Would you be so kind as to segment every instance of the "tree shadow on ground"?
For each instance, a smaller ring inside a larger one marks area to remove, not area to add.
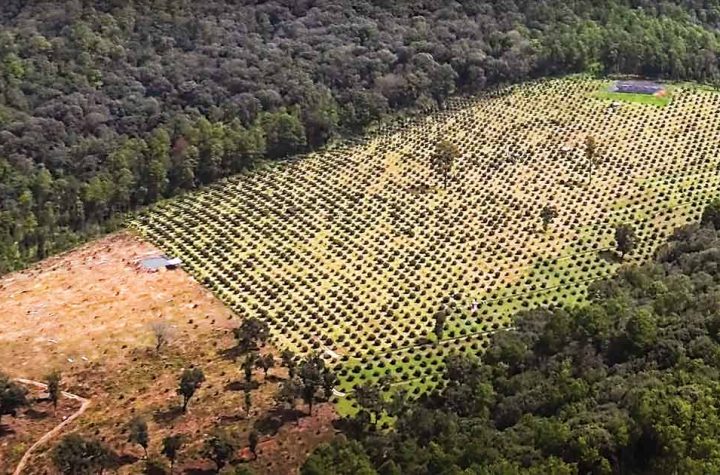
[[[10,435],[15,434],[14,430],[8,426],[3,424],[0,424],[0,438]]]
[[[232,391],[237,391],[254,390],[260,387],[259,382],[255,381],[248,382],[244,381],[236,381],[229,383],[225,386],[225,390]]]
[[[31,409],[27,409],[24,413],[25,416],[32,420],[37,420],[46,418],[50,415],[47,411],[43,411],[37,410],[33,408],[29,408]]]
[[[227,360],[234,361],[249,353],[254,351],[256,352],[261,349],[257,346],[249,348],[245,348],[237,345],[232,347],[224,349],[218,351],[218,355]]]
[[[110,458],[111,462],[109,464],[108,468],[111,470],[116,471],[125,466],[135,464],[139,459],[138,457],[130,454],[123,454],[113,453]]]
[[[296,409],[276,408],[265,414],[266,415],[254,423],[254,429],[264,435],[275,435],[283,425],[289,422],[297,422],[301,418],[308,415],[304,412]]]
[[[234,424],[243,420],[247,420],[247,415],[243,414],[234,414],[230,415],[219,415],[219,424],[221,425],[230,424]]]
[[[225,349],[218,351],[218,355],[227,360],[234,361],[246,353],[243,349],[237,346],[233,346],[233,347]]]
[[[599,257],[609,263],[614,264],[620,264],[625,261],[615,252],[608,250],[603,250],[598,253]]]
[[[167,423],[171,422],[183,414],[182,407],[178,406],[174,406],[164,410],[160,410],[156,411],[153,415],[153,420],[157,423]]]
[[[275,375],[270,374],[265,377],[264,381],[270,383],[277,383],[286,379]]]

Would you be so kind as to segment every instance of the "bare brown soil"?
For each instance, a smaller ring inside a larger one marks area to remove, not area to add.
[[[330,440],[334,434],[331,423],[336,414],[330,405],[321,405],[312,417],[302,417],[297,425],[295,414],[275,414],[272,397],[286,373],[280,368],[271,369],[267,383],[260,370],[253,376],[259,387],[253,391],[250,418],[244,411],[240,364],[226,350],[234,345],[230,330],[239,324],[239,318],[182,270],[149,273],[136,266],[139,259],[160,252],[151,245],[128,233],[118,233],[49,260],[25,271],[0,278],[0,370],[12,376],[40,380],[53,369],[63,373],[63,389],[92,400],[91,406],[67,431],[78,430],[83,434],[103,440],[122,457],[118,473],[141,473],[143,450],[127,442],[127,422],[137,413],[149,420],[151,455],[159,455],[163,436],[182,433],[189,441],[182,451],[175,473],[213,467],[201,455],[202,438],[216,430],[224,430],[236,437],[239,447],[236,463],[247,463],[255,473],[295,473],[310,450],[320,442]],[[46,413],[47,403],[37,403],[14,419],[5,415],[0,436],[0,473],[10,473],[27,447],[58,423],[58,418],[73,412],[75,402],[61,402],[57,416],[32,417],[38,411]],[[201,366],[207,379],[192,400],[187,414],[181,414],[175,388],[182,368]],[[148,325],[161,320],[173,325],[172,343],[158,354],[153,350],[154,336]],[[49,455],[53,442],[35,454],[25,473],[52,473]],[[262,435],[257,460],[252,460],[242,449],[254,425]]]

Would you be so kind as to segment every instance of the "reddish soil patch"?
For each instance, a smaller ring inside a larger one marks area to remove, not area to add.
[[[29,387],[28,398],[35,401],[31,406],[18,411],[16,417],[3,416],[0,426],[0,454],[5,454],[0,459],[0,473],[10,473],[25,451],[39,438],[38,434],[46,433],[58,425],[66,418],[70,416],[80,408],[80,403],[74,400],[62,398],[58,403],[57,409],[53,409],[53,404],[45,399],[47,395],[37,388]]]
[[[3,320],[3,331],[0,335],[0,370],[12,376],[40,380],[55,368],[63,373],[63,389],[91,400],[93,405],[69,428],[104,441],[119,454],[126,456],[127,464],[119,468],[118,473],[140,473],[142,449],[127,443],[127,422],[138,413],[149,421],[151,455],[159,455],[163,437],[181,433],[189,441],[180,454],[178,468],[209,465],[200,456],[203,437],[217,429],[231,432],[242,448],[251,429],[274,408],[273,396],[286,373],[280,368],[271,369],[267,383],[259,370],[253,376],[259,387],[252,391],[251,417],[244,413],[244,392],[232,388],[243,378],[239,364],[224,353],[235,344],[230,329],[238,325],[239,318],[182,270],[149,273],[136,266],[140,258],[160,253],[153,246],[128,233],[113,235],[46,261],[26,271],[0,278],[0,314]],[[335,415],[332,405],[319,406],[313,418],[302,418],[297,426],[293,421],[262,435],[257,460],[248,463],[256,473],[296,473],[307,453],[320,442],[333,438],[331,422]],[[6,415],[2,422],[13,430],[0,436],[0,473],[7,473],[23,454],[19,444],[38,439],[56,423],[53,419],[33,419],[22,413],[16,421]],[[175,391],[179,373],[188,366],[202,367],[207,379],[191,402],[187,415],[176,409],[180,401]],[[170,346],[157,355],[153,349],[154,337],[148,325],[160,319],[172,325],[174,336]],[[51,466],[49,454],[52,444],[38,451],[28,466],[27,473],[47,473]],[[32,411],[43,411],[43,404],[32,404]],[[239,449],[237,461],[245,459]]]

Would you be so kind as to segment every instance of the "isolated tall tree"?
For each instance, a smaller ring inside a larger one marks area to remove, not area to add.
[[[436,337],[436,342],[439,343],[444,333],[447,317],[447,313],[444,309],[435,313],[434,317],[435,321],[433,331]]]
[[[149,442],[149,436],[147,423],[141,416],[136,416],[129,422],[129,442],[138,444],[143,448],[146,460],[148,455],[147,450]]]
[[[250,432],[248,439],[249,445],[249,449],[253,455],[253,459],[257,459],[257,447],[259,440],[259,436],[257,432],[253,430],[253,431]]]
[[[557,209],[551,205],[547,205],[543,207],[540,213],[540,217],[542,221],[543,225],[543,231],[547,231],[547,228],[558,215]]]
[[[226,433],[218,433],[205,440],[203,448],[204,455],[216,464],[218,472],[224,467],[231,458],[235,451],[235,446],[233,441]]]
[[[168,322],[162,321],[157,321],[150,324],[150,327],[153,333],[155,340],[155,351],[158,353],[169,343],[173,335],[174,331],[172,326]]]
[[[176,462],[178,454],[184,443],[183,437],[179,435],[173,435],[164,438],[162,444],[162,449],[161,453],[169,460],[170,464],[170,471],[172,475],[174,465]]]
[[[589,184],[592,183],[593,174],[600,162],[600,156],[598,152],[597,146],[597,142],[594,136],[588,135],[585,141],[585,154],[587,167],[589,176],[588,181]]]
[[[637,243],[637,237],[634,228],[628,224],[622,224],[616,227],[615,234],[616,249],[624,259],[625,254],[632,252],[635,248]]]
[[[316,394],[318,390],[322,385],[323,379],[323,374],[325,370],[325,363],[318,354],[312,354],[301,362],[298,373],[301,381],[301,395],[304,402],[308,405],[309,411],[309,415],[312,415],[312,411],[313,405],[316,399]]]
[[[295,360],[295,353],[290,350],[285,350],[281,353],[282,365],[288,369],[288,374],[290,379],[294,378],[296,372],[297,364]]]
[[[245,358],[241,366],[244,371],[245,381],[249,384],[252,380],[252,375],[255,368],[258,360],[258,355],[254,352],[250,352]]]
[[[457,147],[447,140],[441,140],[437,145],[434,153],[431,158],[431,166],[435,173],[443,179],[443,187],[447,189],[448,180],[454,164],[455,160],[459,157],[460,153]]]
[[[56,413],[57,406],[61,393],[61,374],[57,371],[53,371],[45,377],[47,386],[48,396],[53,405],[54,410]]]
[[[24,387],[13,381],[6,375],[0,372],[0,424],[4,414],[15,416],[17,409],[28,404],[27,397],[27,391]]]
[[[190,369],[185,369],[181,375],[179,385],[177,392],[183,399],[182,406],[182,411],[186,412],[188,403],[202,383],[205,379],[203,371],[198,368],[194,368]]]
[[[252,317],[243,321],[240,327],[234,329],[233,331],[238,344],[239,349],[244,352],[258,349],[258,346],[264,344],[269,337],[269,327],[266,323],[254,317]]]

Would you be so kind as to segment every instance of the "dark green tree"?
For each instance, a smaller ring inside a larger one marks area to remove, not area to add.
[[[540,217],[542,222],[543,227],[543,231],[546,232],[549,226],[554,220],[558,215],[558,211],[554,206],[550,205],[545,205],[542,209],[540,213]]]
[[[639,353],[649,350],[655,344],[657,336],[657,325],[655,315],[644,309],[638,309],[628,320],[625,328],[628,341],[631,346],[632,351]]]
[[[276,403],[282,406],[284,406],[290,409],[294,409],[297,400],[301,392],[301,383],[295,378],[290,378],[283,381],[278,388],[274,397]]]
[[[177,392],[182,398],[182,411],[186,412],[189,401],[194,395],[205,379],[203,371],[199,368],[193,368],[189,369],[185,369],[181,375]]]
[[[358,441],[348,441],[344,438],[340,438],[329,444],[324,445],[315,450],[302,467],[300,471],[301,475],[377,475],[368,456]]]
[[[447,311],[444,309],[439,311],[434,314],[434,323],[433,332],[436,338],[436,344],[439,344],[444,334],[447,317]]]
[[[253,371],[258,363],[259,358],[257,353],[253,351],[247,354],[241,366],[244,372],[244,377],[246,382],[250,383],[252,380]]]
[[[47,385],[48,397],[53,405],[54,411],[56,411],[58,402],[61,395],[61,375],[59,371],[53,371],[47,375],[45,379]]]
[[[322,375],[322,387],[325,400],[329,400],[332,396],[334,387],[338,384],[339,380],[335,372],[330,369],[326,367]]]
[[[297,364],[295,360],[295,354],[290,350],[285,349],[281,354],[282,365],[288,369],[289,378],[293,379],[295,375],[295,371],[297,367]]]
[[[179,452],[184,444],[184,438],[180,435],[172,435],[164,438],[162,444],[162,454],[169,460],[170,464],[170,472],[173,473],[173,468],[177,460]]]
[[[129,424],[129,442],[137,444],[143,448],[146,460],[148,456],[147,450],[149,443],[149,435],[147,423],[144,418],[135,415]]]
[[[244,320],[240,327],[234,329],[233,331],[238,344],[238,348],[244,352],[258,349],[258,346],[264,344],[269,337],[269,327],[266,323],[254,317],[247,318],[249,319]]]
[[[707,204],[703,211],[701,219],[701,224],[711,226],[715,229],[720,229],[720,198],[714,198],[711,202]]]
[[[3,415],[10,415],[15,416],[17,409],[28,404],[27,396],[27,390],[23,387],[10,379],[7,375],[0,373],[0,422]]]
[[[99,442],[94,440],[87,440],[77,434],[71,434],[62,438],[52,452],[52,461],[59,472],[68,475],[87,475],[100,473],[110,465],[112,458],[110,451],[103,445]]]
[[[447,188],[449,177],[455,162],[460,155],[459,149],[453,144],[447,140],[441,140],[437,145],[431,160],[431,167],[438,176],[440,176],[443,182],[443,187]]]
[[[597,142],[594,136],[588,135],[585,141],[585,152],[586,164],[588,171],[588,184],[592,184],[593,174],[595,170],[599,165],[600,163],[600,156],[598,150]]]
[[[631,252],[635,249],[637,242],[637,237],[634,228],[628,224],[619,224],[615,230],[615,237],[616,249],[622,257]]]
[[[272,113],[265,113],[261,115],[260,120],[266,138],[268,155],[273,158],[277,158],[286,156],[296,154],[304,150],[307,144],[305,127],[296,114],[285,111],[279,111]]]
[[[354,397],[359,407],[371,416],[370,422],[375,429],[386,408],[386,403],[383,388],[380,383],[370,382],[366,382],[355,388]]]
[[[314,402],[316,401],[318,389],[322,387],[323,381],[323,376],[326,370],[325,363],[318,354],[314,353],[309,356],[300,363],[298,372],[301,384],[301,396],[303,400],[308,406],[308,414],[312,416],[312,410]]]
[[[235,443],[229,435],[223,432],[218,432],[205,440],[203,447],[203,451],[204,455],[215,463],[218,471],[220,471],[232,458],[235,452]]]

